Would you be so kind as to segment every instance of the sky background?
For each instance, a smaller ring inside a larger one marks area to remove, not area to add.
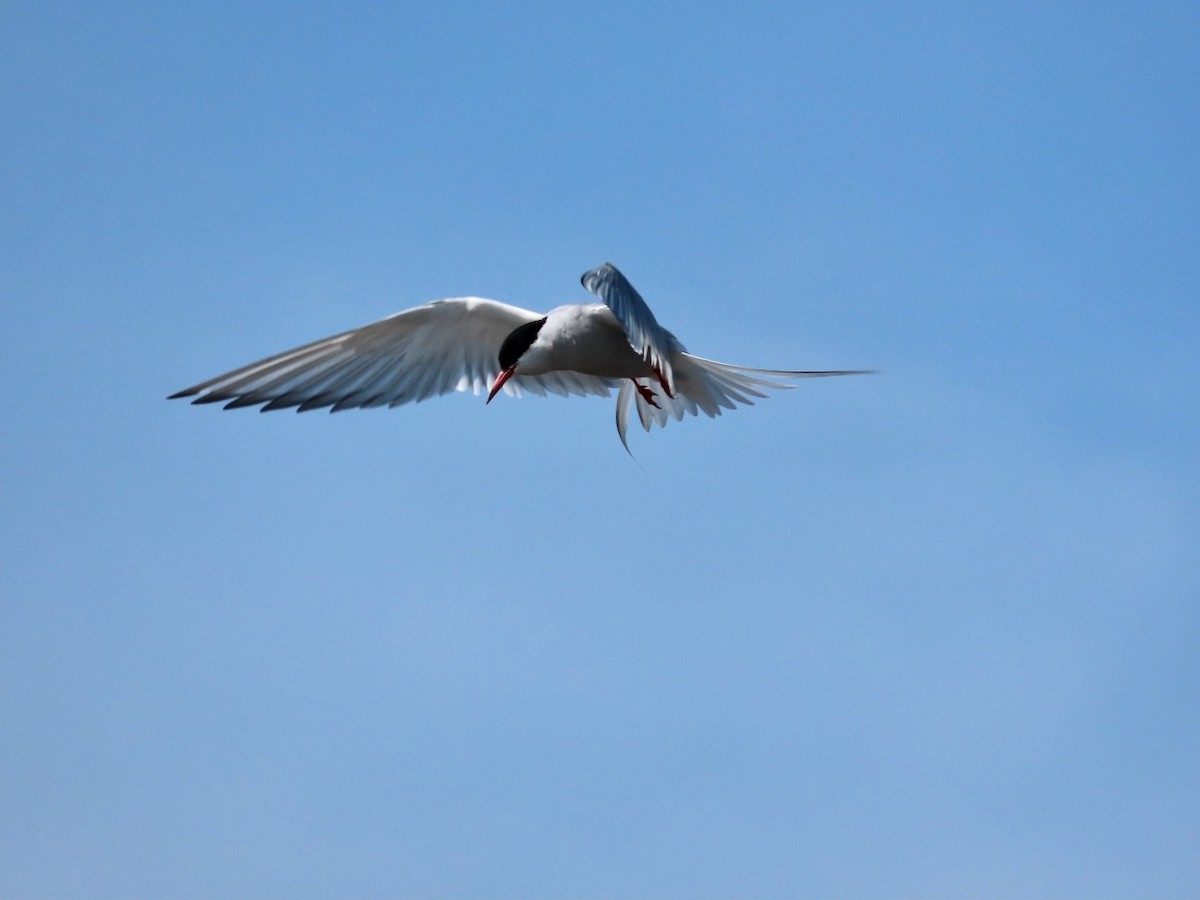
[[[1194,3],[416,4],[8,2],[0,5],[0,375],[7,386],[0,445],[0,892],[3,897],[1187,897],[1200,881],[1200,406],[1195,363],[1200,334],[1200,11]],[[633,463],[616,440],[612,400],[449,397],[388,412],[236,414],[164,401],[165,395],[235,366],[441,296],[481,295],[536,309],[585,300],[580,273],[613,260],[693,352],[725,361],[781,368],[880,368],[880,376],[814,381],[732,414],[632,434]]]

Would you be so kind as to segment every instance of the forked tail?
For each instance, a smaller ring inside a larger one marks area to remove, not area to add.
[[[719,416],[725,408],[731,410],[741,405],[753,405],[755,398],[766,398],[765,389],[786,389],[795,387],[788,379],[868,374],[873,370],[796,371],[761,369],[722,363],[681,352],[671,361],[674,377],[674,397],[667,396],[661,389],[652,391],[657,406],[646,399],[644,387],[660,388],[652,379],[643,379],[646,385],[629,380],[623,381],[617,398],[616,425],[622,443],[628,453],[627,432],[630,414],[635,407],[642,426],[648,432],[654,424],[665,426],[671,419],[682,420],[685,415]]]

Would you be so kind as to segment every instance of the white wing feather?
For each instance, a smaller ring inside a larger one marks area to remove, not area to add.
[[[505,337],[518,326],[542,317],[537,313],[483,298],[459,298],[432,302],[394,315],[374,323],[317,341],[233,370],[172,395],[171,399],[193,397],[196,404],[224,402],[226,409],[262,405],[262,411],[294,407],[299,411],[328,407],[332,412],[352,408],[392,407],[456,391],[485,392],[499,371],[497,352]],[[509,380],[503,391],[518,397],[524,392],[607,396],[613,381],[573,372],[555,372],[540,376],[519,376]]]

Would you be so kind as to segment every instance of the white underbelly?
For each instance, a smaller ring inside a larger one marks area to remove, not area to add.
[[[629,344],[625,331],[606,306],[592,305],[559,308],[551,312],[546,326],[552,326],[553,339],[549,346],[530,348],[538,352],[529,359],[530,366],[522,365],[522,371],[528,374],[538,374],[550,371],[568,370],[605,378],[636,378],[653,376],[653,369]]]

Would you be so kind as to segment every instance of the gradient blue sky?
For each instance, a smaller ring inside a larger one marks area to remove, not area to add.
[[[1200,13],[1194,3],[820,4],[204,4],[7,2],[0,6],[0,374],[8,388],[0,453],[0,895],[7,897],[1186,897],[1200,884],[1200,436],[1195,353],[1200,342]],[[620,450],[609,401],[451,397],[389,412],[256,414],[167,403],[164,395],[228,368],[437,297],[476,293],[537,309],[584,299],[579,274],[612,259],[691,350],[717,359],[780,368],[880,367],[882,376],[809,382],[745,411],[632,436],[636,464]]]

